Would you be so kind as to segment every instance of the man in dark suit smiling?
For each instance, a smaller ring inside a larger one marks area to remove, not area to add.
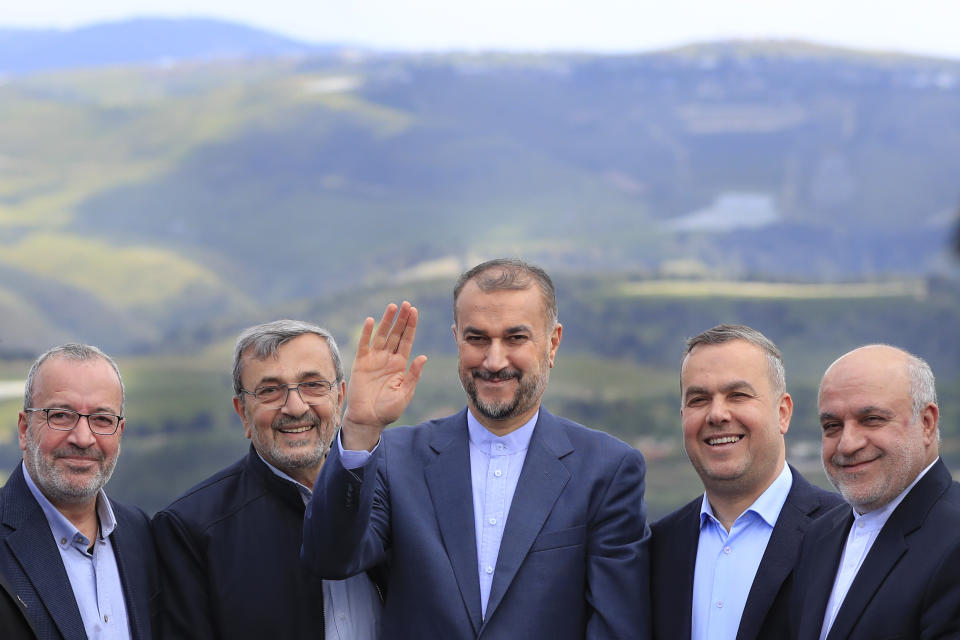
[[[347,408],[339,438],[319,476],[305,520],[303,559],[327,578],[355,574],[388,557],[391,570],[383,622],[384,638],[526,638],[547,640],[648,637],[647,542],[643,496],[644,463],[640,453],[614,438],[550,414],[540,403],[562,336],[553,284],[544,270],[516,260],[493,260],[463,273],[454,290],[454,333],[459,355],[459,377],[467,395],[467,408],[455,415],[416,426],[382,430],[400,415],[410,399],[426,358],[418,357],[406,371],[417,320],[416,308],[389,306],[375,334],[372,317],[365,322],[348,390]]]
[[[842,502],[840,496],[815,488],[785,462],[784,435],[789,428],[793,405],[786,388],[784,368],[779,349],[758,331],[742,325],[719,325],[689,340],[681,368],[681,418],[685,450],[704,485],[705,494],[653,525],[651,582],[654,610],[654,637],[666,640],[747,640],[782,637],[787,633],[790,581],[805,528],[828,509]]]
[[[933,373],[925,361],[897,348],[885,345],[869,345],[850,352],[831,364],[820,383],[819,404],[824,469],[848,502],[816,522],[804,540],[791,611],[796,617],[794,637],[806,640],[872,640],[878,638],[960,638],[960,487],[939,457],[939,415]]]

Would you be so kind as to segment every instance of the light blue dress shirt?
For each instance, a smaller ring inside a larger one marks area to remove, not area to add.
[[[478,422],[469,410],[467,414],[475,529],[482,611],[485,615],[504,529],[527,451],[539,413],[535,414],[528,422],[505,436],[498,437]]]
[[[123,589],[112,544],[109,538],[117,525],[109,500],[102,489],[97,493],[96,506],[99,523],[99,532],[90,552],[91,541],[78,530],[44,495],[35,484],[24,464],[24,477],[27,485],[43,511],[60,554],[89,640],[110,640],[131,638]]]
[[[539,415],[539,410],[527,423],[503,437],[496,436],[479,423],[468,409],[467,413],[473,502],[482,613],[485,616],[500,546],[507,519],[531,438]],[[343,467],[348,470],[360,468],[373,452],[344,450],[338,433],[337,442]]]
[[[792,486],[793,477],[786,463],[773,483],[736,520],[728,533],[714,515],[706,495],[702,498],[701,523],[694,579],[692,610],[692,640],[731,640],[736,638],[741,618],[754,578],[778,517]]]
[[[882,508],[862,514],[853,509],[854,522],[849,531],[826,610],[819,640],[825,640],[853,581],[884,525],[895,510],[921,478],[929,471],[939,458],[939,457],[919,474],[910,485],[893,500]]]
[[[323,580],[323,587],[325,630],[324,639],[329,640],[375,640],[379,637],[380,619],[382,604],[376,588],[366,573],[361,573],[344,580]],[[265,460],[258,452],[262,461],[274,474],[295,485],[305,505],[310,501],[312,490],[297,481]]]

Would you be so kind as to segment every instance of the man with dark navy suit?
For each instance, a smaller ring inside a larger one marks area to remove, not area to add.
[[[0,492],[0,569],[41,639],[129,638],[143,640],[159,636],[155,623],[159,594],[159,582],[154,547],[146,515],[141,510],[124,506],[108,498],[103,488],[114,470],[120,451],[120,439],[125,427],[123,386],[115,362],[94,346],[69,344],[54,348],[39,357],[30,370],[25,386],[24,409],[19,413],[18,427],[23,459]]]
[[[467,408],[451,417],[383,431],[408,405],[426,358],[420,355],[406,370],[418,316],[415,307],[389,305],[375,333],[372,317],[365,322],[348,390],[347,407],[340,436],[319,476],[305,520],[303,559],[327,578],[355,574],[384,559],[391,561],[383,624],[383,638],[525,638],[551,640],[648,637],[647,531],[643,498],[644,464],[640,453],[611,437],[550,414],[540,403],[562,336],[553,284],[544,270],[520,261],[501,259],[481,264],[462,275],[454,289],[454,333],[459,355],[459,377],[467,395]]]
[[[785,462],[785,440],[794,407],[786,386],[782,357],[778,348],[760,332],[742,325],[720,325],[688,340],[681,368],[681,419],[685,451],[703,483],[706,493],[653,525],[651,582],[655,637],[665,640],[748,640],[784,637],[787,633],[790,584],[804,530],[831,507],[843,502],[839,496],[814,487]]]
[[[802,547],[793,596],[794,638],[809,640],[847,640],[960,638],[960,501],[960,487],[939,457],[939,416],[933,372],[924,360],[889,345],[868,345],[845,354],[828,368],[820,385],[819,400],[823,464],[828,476],[849,504],[834,509],[810,528]]]

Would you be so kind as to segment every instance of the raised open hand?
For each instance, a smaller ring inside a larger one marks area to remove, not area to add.
[[[412,398],[427,357],[423,355],[417,356],[407,369],[415,335],[418,316],[417,309],[404,300],[400,307],[392,303],[387,306],[374,333],[374,318],[365,319],[347,390],[347,403],[341,436],[344,448],[351,450],[372,450],[385,427],[399,418]]]

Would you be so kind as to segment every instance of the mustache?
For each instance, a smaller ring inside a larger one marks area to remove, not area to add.
[[[322,426],[322,422],[319,416],[308,410],[305,414],[299,417],[288,416],[281,414],[277,416],[271,424],[272,429],[277,430],[288,427],[295,426],[301,426],[306,422],[319,430]]]
[[[871,461],[877,458],[877,456],[848,456],[841,454],[835,454],[830,458],[830,462],[833,466],[842,467],[851,466]]]
[[[54,458],[67,457],[83,457],[101,462],[105,461],[105,454],[100,450],[94,446],[82,448],[72,444],[67,444],[54,450],[53,449],[52,454]]]
[[[486,381],[503,381],[515,378],[519,380],[522,376],[522,373],[516,369],[504,369],[494,372],[483,369],[476,369],[471,372],[472,378],[479,379]]]

